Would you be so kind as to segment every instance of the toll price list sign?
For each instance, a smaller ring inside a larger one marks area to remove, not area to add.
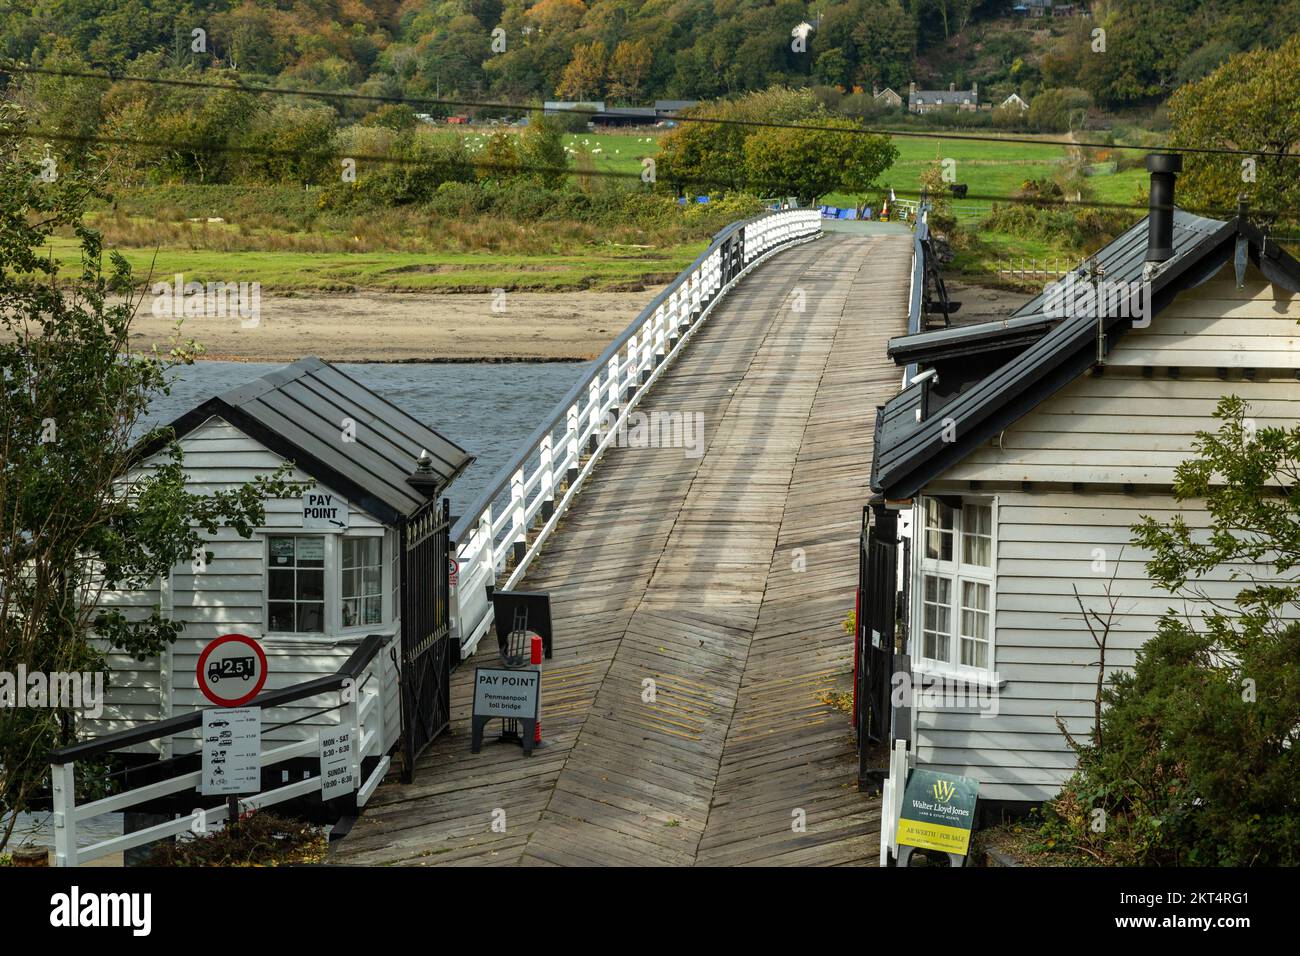
[[[260,788],[261,748],[261,709],[257,707],[207,709],[203,710],[202,733],[201,794],[206,795],[230,795],[259,792]]]
[[[321,799],[327,800],[353,792],[358,787],[353,765],[353,736],[350,730],[339,730],[331,734],[320,735],[320,761]]]
[[[907,778],[896,841],[901,846],[907,846],[967,856],[978,796],[978,781],[967,777],[916,769]]]

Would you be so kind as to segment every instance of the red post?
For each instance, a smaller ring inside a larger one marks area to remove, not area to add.
[[[543,641],[541,636],[533,634],[531,638],[530,655],[531,663],[536,666],[540,667],[543,657]],[[538,718],[535,725],[534,743],[542,743],[542,727],[539,708]]]

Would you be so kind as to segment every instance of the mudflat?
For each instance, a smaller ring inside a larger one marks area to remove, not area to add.
[[[220,317],[192,316],[183,320],[181,335],[204,346],[203,359],[290,362],[311,354],[330,361],[360,362],[517,361],[587,360],[596,357],[659,292],[660,286],[636,292],[585,291],[554,293],[507,292],[502,299],[491,294],[361,293],[307,295],[288,297],[261,296],[256,323],[237,314]],[[133,323],[132,344],[136,349],[169,343],[177,320],[170,315],[154,316],[146,294]]]

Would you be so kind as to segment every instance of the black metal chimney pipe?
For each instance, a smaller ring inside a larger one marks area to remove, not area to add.
[[[1182,171],[1182,158],[1180,154],[1156,154],[1147,155],[1146,166],[1150,174],[1148,242],[1147,262],[1163,262],[1172,258],[1175,253],[1173,246],[1173,211],[1176,174]]]

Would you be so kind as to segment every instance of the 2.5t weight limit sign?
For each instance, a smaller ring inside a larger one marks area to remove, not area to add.
[[[196,668],[196,679],[201,692],[214,704],[220,707],[240,707],[253,699],[263,688],[267,675],[267,659],[259,643],[249,636],[231,633],[220,637],[208,644],[200,654]]]

